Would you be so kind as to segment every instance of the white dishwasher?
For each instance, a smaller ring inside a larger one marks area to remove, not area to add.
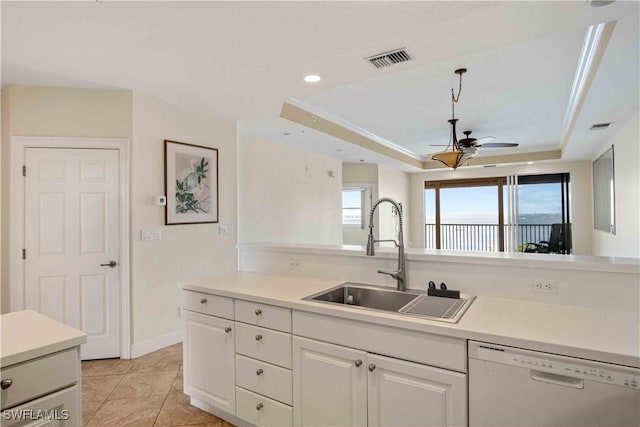
[[[640,426],[640,369],[628,367],[486,343],[469,341],[469,426],[510,426],[599,426]]]

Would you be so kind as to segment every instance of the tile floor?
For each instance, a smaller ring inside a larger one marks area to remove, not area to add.
[[[83,421],[85,426],[149,426],[174,427],[178,426],[201,427],[233,427],[232,425],[210,414],[190,405],[188,396],[183,393],[182,344],[177,344],[132,360],[108,359],[82,362],[82,379]]]

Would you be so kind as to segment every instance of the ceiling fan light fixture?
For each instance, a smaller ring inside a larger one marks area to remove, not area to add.
[[[446,166],[455,170],[459,166],[470,157],[462,151],[458,150],[454,150],[450,151],[446,151],[434,154],[431,159],[438,161],[442,163]]]

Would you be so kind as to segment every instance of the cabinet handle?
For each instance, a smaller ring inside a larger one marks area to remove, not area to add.
[[[261,334],[259,334],[255,336],[256,341],[259,341],[263,338]]]
[[[371,372],[373,372],[375,370],[376,366],[375,364],[369,364],[368,366],[368,370]]]
[[[263,369],[259,368],[258,370],[257,368],[256,375],[260,376],[259,375],[263,374]]]
[[[232,330],[232,328],[228,326],[227,327],[226,326],[224,330],[225,332],[226,333],[230,333]]]
[[[257,309],[254,311],[255,315],[260,315],[262,314],[262,310],[261,309]]]
[[[263,405],[264,404],[260,403],[256,405],[256,410],[260,411],[263,407]]]
[[[207,302],[207,298],[202,298],[200,301],[201,304],[206,304]]]
[[[4,379],[0,381],[0,388],[3,390],[5,390],[9,388],[13,384],[13,380],[11,379]]]
[[[359,359],[354,362],[356,367],[360,367],[362,364],[363,363],[362,360]]]

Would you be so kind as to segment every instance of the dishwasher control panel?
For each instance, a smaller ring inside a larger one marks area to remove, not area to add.
[[[477,359],[551,373],[558,375],[616,385],[633,389],[640,389],[640,370],[593,361],[584,360],[563,356],[537,352],[504,346],[469,341],[469,357]]]

